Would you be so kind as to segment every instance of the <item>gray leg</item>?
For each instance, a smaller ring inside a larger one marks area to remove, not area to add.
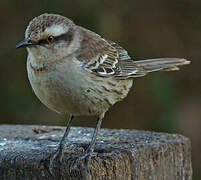
[[[84,161],[85,166],[87,166],[89,160],[93,154],[95,146],[96,140],[98,133],[99,129],[100,130],[102,119],[100,116],[97,120],[96,127],[93,134],[92,140],[86,151],[78,157],[74,163],[72,165],[70,169],[70,172],[73,173],[75,171],[79,171],[78,164],[80,164],[83,159]]]
[[[98,117],[95,130],[94,131],[91,143],[90,144],[86,151],[86,153],[93,153],[95,147],[96,139],[98,135],[98,132],[100,129],[102,121],[102,118]]]
[[[60,159],[61,157],[60,162],[62,160],[63,152],[64,148],[65,149],[67,142],[67,137],[69,133],[71,124],[74,117],[73,115],[70,115],[66,128],[66,129],[61,141],[60,142],[60,146],[59,144],[58,151],[62,152],[61,153],[61,156]]]
[[[64,150],[66,146],[67,142],[67,137],[69,133],[71,124],[74,117],[73,115],[70,115],[66,128],[66,129],[61,141],[60,140],[60,144],[57,150],[54,155],[50,158],[49,170],[52,175],[53,165],[53,161],[58,157],[60,162],[62,162],[63,154],[64,154]]]

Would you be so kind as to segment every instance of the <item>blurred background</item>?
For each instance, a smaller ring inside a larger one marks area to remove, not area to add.
[[[145,130],[183,134],[191,139],[192,147],[192,154],[194,174],[194,179],[201,179],[201,68],[201,0],[154,0],[150,1],[144,0],[112,0],[108,1],[104,0],[60,0],[56,1],[50,0],[36,0],[32,1],[18,0],[1,0],[0,23],[0,100],[0,114],[1,112],[0,124],[25,124],[66,125],[66,117],[62,117],[46,108],[36,97],[33,92],[28,81],[26,71],[26,51],[23,49],[15,50],[15,44],[24,39],[24,31],[30,20],[34,17],[46,12],[61,14],[74,20],[74,22],[96,32],[106,38],[115,41],[128,50],[129,54],[136,60],[161,57],[183,57],[192,61],[192,64],[181,68],[181,71],[175,72],[161,72],[153,73],[141,78],[136,78],[134,85],[126,99],[118,103],[107,113],[102,125],[105,128],[121,128]],[[74,121],[74,126],[86,126],[95,127],[95,121],[86,117],[78,118]]]

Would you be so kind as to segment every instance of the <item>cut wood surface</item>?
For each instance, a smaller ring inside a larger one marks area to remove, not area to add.
[[[95,148],[95,153],[87,165],[80,163],[78,171],[70,171],[72,165],[79,156],[87,147],[92,138],[93,128],[88,128],[72,127],[69,136],[69,141],[62,164],[56,161],[54,164],[53,176],[49,173],[48,168],[49,156],[54,153],[65,130],[65,127],[41,126],[11,125],[0,125],[0,180],[31,180],[60,179],[75,180],[79,179],[94,180],[176,180],[192,180],[191,153],[190,140],[183,136],[175,134],[159,133],[146,131],[128,130],[119,130],[101,129]]]

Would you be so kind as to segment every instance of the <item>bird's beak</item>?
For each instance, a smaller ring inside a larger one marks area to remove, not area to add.
[[[26,39],[20,42],[16,45],[16,48],[26,47],[36,45],[36,43],[34,43],[29,40]]]

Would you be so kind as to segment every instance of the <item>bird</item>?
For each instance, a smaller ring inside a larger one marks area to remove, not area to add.
[[[62,162],[64,151],[68,143],[68,136],[73,118],[77,116],[96,116],[97,120],[96,125],[91,142],[85,152],[81,154],[77,161],[83,160],[90,157],[94,150],[97,136],[100,129],[102,120],[109,108],[126,97],[133,83],[133,79],[144,76],[151,72],[160,71],[172,71],[179,70],[179,66],[187,65],[191,62],[183,58],[159,58],[144,60],[133,60],[125,49],[118,44],[99,35],[85,28],[75,24],[72,20],[61,15],[45,13],[31,20],[28,25],[25,32],[25,39],[17,44],[16,48],[26,47],[28,53],[27,60],[27,72],[29,81],[34,92],[41,102],[50,109],[60,114],[70,115],[67,124],[65,132],[57,150],[50,158],[49,167],[51,173],[53,170],[53,162],[58,158]]]

